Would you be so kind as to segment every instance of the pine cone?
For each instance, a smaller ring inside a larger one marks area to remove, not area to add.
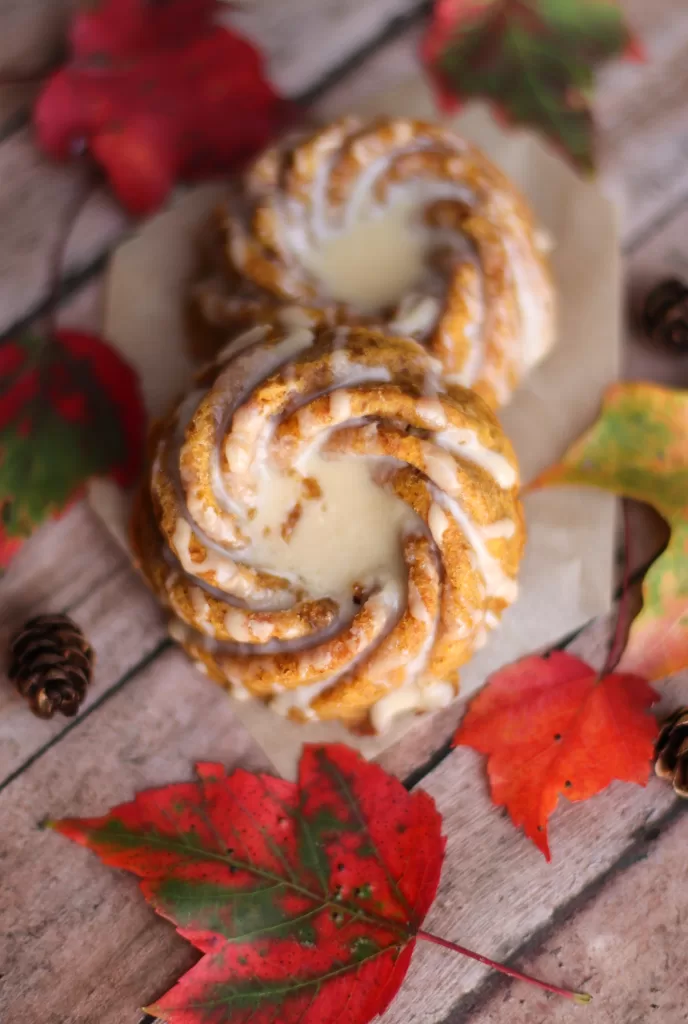
[[[679,279],[669,279],[661,282],[653,288],[646,298],[642,316],[643,328],[650,339],[665,348],[677,353],[688,353],[688,286]]]
[[[680,797],[688,798],[688,706],[679,709],[664,722],[656,744],[656,759],[655,770],[657,775],[672,782],[676,792]]]
[[[68,616],[60,614],[47,614],[31,619],[14,636],[11,642],[9,676],[21,694],[28,699],[31,708],[38,717],[51,718],[57,711],[68,717],[75,716],[83,699],[92,674],[94,655],[81,630]]]

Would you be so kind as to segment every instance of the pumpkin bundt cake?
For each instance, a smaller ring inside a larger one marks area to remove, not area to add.
[[[154,428],[149,471],[136,506],[132,527],[136,557],[147,580],[174,617],[173,633],[209,675],[241,698],[253,697],[297,721],[338,719],[353,729],[382,731],[400,710],[430,710],[449,703],[457,688],[457,670],[483,642],[517,592],[516,577],[525,539],[514,452],[490,408],[479,395],[447,380],[437,359],[419,342],[361,325],[324,326],[317,314],[287,309],[230,341],[199,376],[192,391]]]
[[[214,217],[206,235],[204,269],[192,289],[191,304],[196,333],[212,345],[231,329],[269,319],[280,306],[297,303],[325,324],[377,325],[391,334],[415,338],[440,362],[448,382],[475,389],[492,407],[504,405],[521,379],[547,354],[554,341],[555,301],[542,239],[528,207],[511,182],[476,148],[447,127],[401,118],[377,120],[367,125],[350,116],[303,137],[292,138],[268,149],[252,165]]]

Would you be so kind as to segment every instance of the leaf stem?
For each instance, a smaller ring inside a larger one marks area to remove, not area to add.
[[[619,663],[626,646],[629,621],[630,579],[631,545],[631,534],[628,502],[622,498],[623,526],[623,569],[622,588],[617,610],[616,622],[613,637],[601,676],[605,676],[613,672]]]
[[[59,303],[66,250],[77,221],[88,200],[92,196],[96,181],[95,176],[91,169],[87,168],[78,183],[77,188],[66,208],[60,228],[49,262],[49,286],[48,299],[49,305],[45,320],[46,333],[48,340],[52,339],[56,329],[56,320]]]
[[[28,85],[38,85],[51,76],[68,58],[66,43],[52,54],[42,67],[29,71],[20,71],[15,73],[11,71],[0,74],[0,87],[14,87]]]
[[[47,78],[51,71],[48,69],[43,71],[26,73],[10,74],[4,74],[0,75],[0,88],[7,87],[18,87],[38,84]]]
[[[417,934],[417,938],[434,943],[452,951],[477,961],[512,978],[532,984],[543,990],[573,1001],[582,1005],[591,1002],[592,997],[586,993],[576,992],[556,986],[550,984],[506,966],[457,944],[421,930]]]

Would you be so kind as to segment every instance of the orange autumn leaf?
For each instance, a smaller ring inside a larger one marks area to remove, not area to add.
[[[647,711],[658,698],[648,683],[638,676],[617,673],[600,678],[593,668],[568,653],[554,652],[547,658],[530,656],[497,672],[472,702],[452,744],[470,747],[488,756],[487,767],[493,803],[505,807],[511,818],[550,860],[547,825],[561,795],[573,802],[585,800],[604,790],[614,779],[646,785],[657,732],[656,720]]]
[[[668,546],[647,572],[643,586],[643,609],[632,625],[627,647],[619,666],[623,671],[636,672],[652,680],[662,679],[688,666],[688,391],[667,389],[653,384],[627,383],[612,386],[607,392],[599,419],[568,451],[561,462],[543,473],[529,488],[567,484],[590,485],[650,504],[666,519],[671,528],[671,538]]]

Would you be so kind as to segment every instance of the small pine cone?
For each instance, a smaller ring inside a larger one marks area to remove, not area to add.
[[[678,279],[669,279],[661,282],[653,288],[646,298],[642,315],[643,329],[650,339],[657,344],[676,353],[688,353],[688,285]]]
[[[657,775],[672,782],[676,792],[680,797],[688,798],[688,706],[679,709],[664,722],[657,741],[655,754],[656,758],[655,769]]]
[[[81,630],[68,616],[60,614],[47,614],[31,619],[14,636],[11,642],[9,676],[21,694],[28,699],[31,708],[38,717],[51,718],[57,711],[68,717],[75,716],[83,700],[92,675],[94,655]]]

